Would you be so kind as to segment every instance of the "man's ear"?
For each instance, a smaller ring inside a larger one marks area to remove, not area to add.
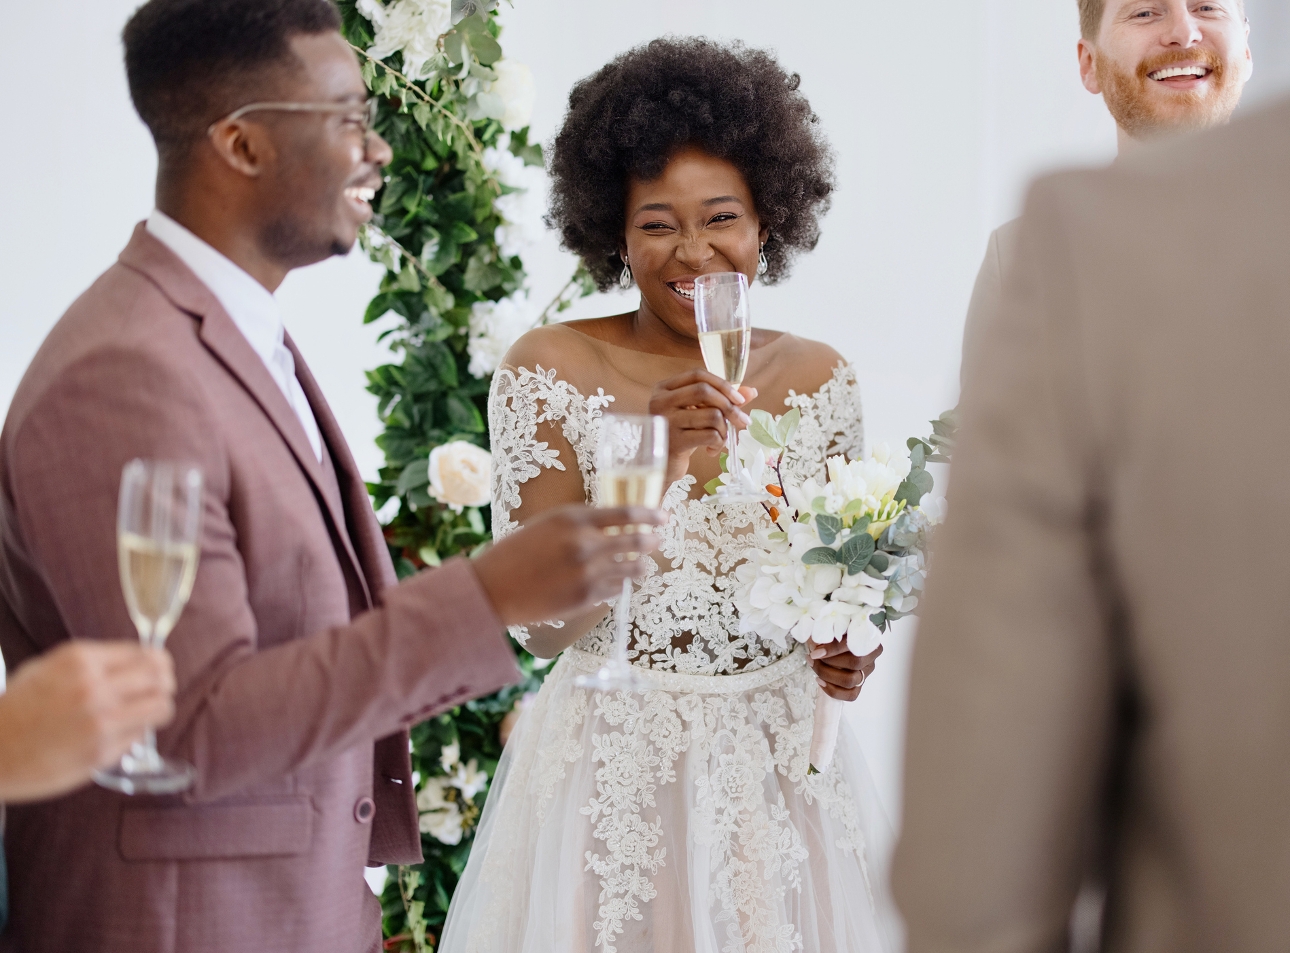
[[[210,131],[209,138],[216,153],[226,164],[247,177],[257,178],[262,174],[266,160],[272,157],[273,149],[263,130],[236,120],[231,122],[221,122]]]
[[[1095,95],[1103,93],[1097,77],[1096,60],[1097,51],[1089,42],[1082,38],[1077,43],[1077,51],[1081,82],[1087,91]]]

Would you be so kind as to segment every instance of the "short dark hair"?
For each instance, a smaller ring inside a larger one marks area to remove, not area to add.
[[[181,157],[212,123],[252,99],[270,71],[294,63],[289,44],[291,36],[340,30],[341,18],[331,0],[148,0],[130,19],[123,32],[126,70],[131,97],[137,111],[151,132],[162,157]]]
[[[748,183],[762,226],[770,229],[765,248],[769,268],[761,280],[772,284],[787,274],[793,256],[816,246],[819,236],[819,217],[827,210],[834,187],[832,155],[796,74],[787,74],[769,52],[697,38],[665,38],[625,53],[573,87],[564,124],[554,141],[551,159],[552,189],[551,224],[560,230],[565,247],[579,255],[602,291],[613,285],[623,267],[618,255],[624,239],[626,189],[629,177],[655,179],[678,150],[690,145],[735,165]]]

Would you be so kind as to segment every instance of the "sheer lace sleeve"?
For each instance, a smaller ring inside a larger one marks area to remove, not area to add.
[[[493,535],[500,540],[539,513],[565,504],[589,502],[588,480],[592,465],[590,431],[611,399],[602,392],[585,399],[572,385],[558,377],[556,371],[535,363],[532,370],[504,363],[494,375],[490,393],[488,411],[492,453]],[[529,644],[529,627],[512,627],[512,634],[522,646]],[[564,622],[553,621],[543,626],[562,627]]]
[[[860,390],[854,366],[839,362],[830,378],[814,395],[801,395],[791,392],[785,403],[800,410],[802,417],[797,436],[785,463],[801,479],[822,474],[827,457],[842,454],[854,459],[864,453],[864,432]]]

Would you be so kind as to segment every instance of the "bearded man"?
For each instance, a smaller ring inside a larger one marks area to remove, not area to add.
[[[1101,95],[1116,124],[1120,156],[1161,137],[1225,124],[1235,112],[1253,67],[1244,0],[1078,0],[1081,34],[1077,47],[1081,79],[1088,92]],[[983,325],[999,308],[1003,279],[1018,255],[1018,219],[999,227],[991,236],[966,318],[963,351],[965,365],[977,348]]]

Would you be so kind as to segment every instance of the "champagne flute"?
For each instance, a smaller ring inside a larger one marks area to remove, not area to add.
[[[663,496],[668,447],[666,418],[660,416],[607,414],[602,418],[601,435],[596,457],[599,505],[603,507],[634,506],[659,507]],[[575,683],[578,687],[604,691],[644,691],[649,686],[628,661],[632,581],[625,577],[615,616],[616,628],[613,650],[609,659],[596,673],[579,676]],[[635,527],[608,527],[606,533],[633,531]],[[627,554],[627,559],[635,559],[638,554]]]
[[[135,460],[125,466],[120,490],[117,535],[120,579],[128,611],[144,646],[161,648],[178,620],[190,596],[198,564],[203,480],[200,468],[167,462]],[[195,768],[182,760],[165,758],[157,751],[155,731],[149,728],[143,741],[135,744],[115,766],[95,772],[94,779],[99,785],[125,793],[172,794],[187,789],[195,779]]]
[[[695,279],[694,302],[700,347],[707,370],[738,388],[742,383],[750,354],[751,327],[747,276],[738,272],[702,274]],[[753,487],[740,464],[738,453],[738,436],[734,425],[727,422],[727,469],[732,482],[719,488],[716,495],[708,498],[710,502],[735,503],[757,503],[769,498],[760,488]]]

